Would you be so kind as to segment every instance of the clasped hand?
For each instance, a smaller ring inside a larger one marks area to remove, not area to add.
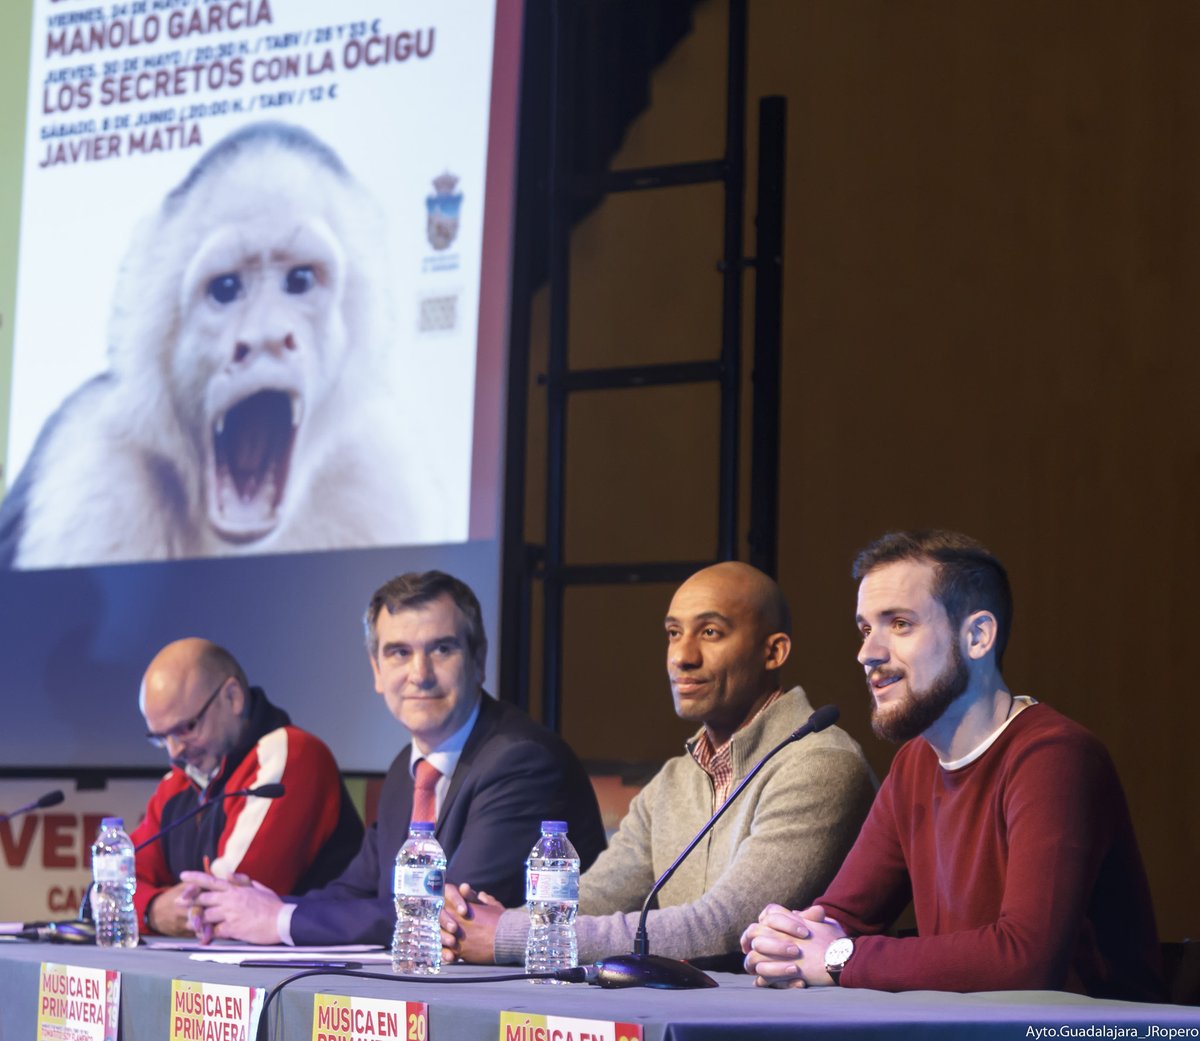
[[[747,972],[755,975],[757,986],[796,987],[832,985],[833,981],[825,968],[825,951],[834,940],[846,935],[840,924],[826,916],[824,908],[818,904],[798,912],[776,904],[769,904],[763,909],[756,922],[747,927],[741,938],[741,949],[746,956],[744,965]]]
[[[180,878],[186,885],[177,898],[177,904],[187,908],[187,923],[201,943],[209,943],[214,938],[235,939],[258,944],[276,944],[281,942],[278,926],[278,914],[283,902],[272,890],[244,874],[236,873],[224,880],[205,872],[183,871]]]
[[[499,901],[485,892],[476,892],[467,882],[456,886],[448,886],[445,891],[445,904],[440,918],[443,964],[450,964],[458,961],[479,964],[492,964],[494,960],[494,941],[498,920],[505,909]]]

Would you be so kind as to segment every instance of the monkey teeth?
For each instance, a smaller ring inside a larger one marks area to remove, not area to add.
[[[218,534],[230,541],[244,542],[259,539],[269,534],[279,522],[279,508],[285,496],[296,432],[303,415],[303,402],[299,396],[280,390],[261,390],[244,398],[217,416],[213,424],[209,503],[210,520]]]

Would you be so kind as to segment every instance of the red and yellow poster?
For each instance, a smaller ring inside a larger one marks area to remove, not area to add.
[[[40,970],[38,1000],[37,1041],[116,1041],[119,1021],[120,973],[113,970],[80,967],[53,963],[43,963]]]
[[[426,1041],[429,1035],[427,1005],[422,1003],[325,994],[314,995],[312,1041]]]
[[[640,1025],[614,1021],[583,1019],[544,1015],[531,1015],[523,1012],[503,1011],[500,1018],[499,1041],[642,1041],[642,1029]]]
[[[265,989],[176,979],[172,981],[169,1041],[254,1041],[265,993]]]

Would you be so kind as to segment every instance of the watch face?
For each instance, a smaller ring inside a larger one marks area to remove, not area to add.
[[[847,938],[839,938],[829,945],[826,951],[825,961],[827,968],[842,969],[854,951],[852,939]]]

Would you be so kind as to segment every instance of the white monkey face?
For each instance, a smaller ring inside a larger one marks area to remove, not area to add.
[[[186,268],[181,284],[179,343],[171,358],[173,389],[185,391],[174,407],[189,415],[203,466],[201,491],[211,529],[227,542],[249,542],[270,535],[287,515],[294,455],[304,450],[306,421],[336,378],[347,345],[341,315],[345,259],[336,236],[323,219],[269,206],[249,219],[220,224],[204,238]]]

